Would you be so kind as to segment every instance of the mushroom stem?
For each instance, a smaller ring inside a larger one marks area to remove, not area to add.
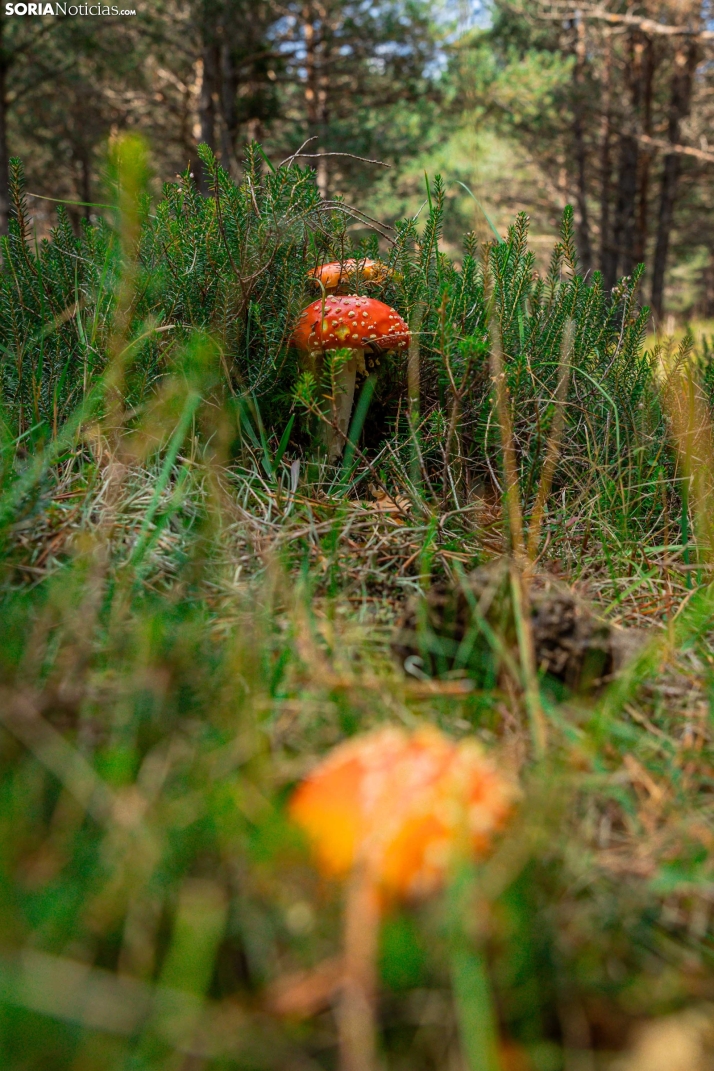
[[[374,1071],[376,1038],[375,1004],[377,981],[377,952],[380,916],[377,890],[371,878],[362,867],[358,867],[347,885],[344,922],[344,970],[341,998],[338,1013],[340,1057],[340,1071]]]
[[[326,440],[329,462],[335,462],[340,458],[344,450],[354,398],[357,370],[364,367],[364,350],[355,350],[352,355],[333,376],[330,406],[330,416],[331,426],[326,427]]]

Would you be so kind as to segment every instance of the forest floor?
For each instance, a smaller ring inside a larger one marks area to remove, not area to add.
[[[311,481],[309,467],[284,464],[278,488],[261,477],[259,464],[210,470],[187,448],[179,460],[188,474],[182,485],[95,448],[93,462],[69,462],[14,530],[5,554],[17,596],[4,621],[5,644],[11,644],[29,592],[43,590],[5,708],[26,702],[51,735],[44,740],[6,715],[6,724],[36,759],[21,766],[6,807],[25,904],[37,933],[65,932],[54,944],[58,979],[69,962],[91,954],[120,974],[149,970],[165,937],[144,893],[172,859],[168,889],[196,870],[194,847],[171,845],[189,824],[214,823],[200,866],[207,880],[228,884],[239,908],[226,979],[255,1005],[282,979],[312,969],[336,950],[335,893],[318,887],[277,826],[286,790],[342,737],[389,721],[409,727],[427,720],[457,738],[475,734],[522,782],[528,803],[484,880],[490,901],[487,943],[503,1036],[502,1071],[576,1068],[656,1071],[670,1045],[683,1050],[682,1071],[709,1067],[714,989],[710,964],[713,750],[711,706],[714,635],[708,628],[709,570],[675,534],[662,546],[622,547],[582,516],[551,510],[538,571],[569,587],[609,623],[638,637],[634,665],[607,689],[583,695],[541,695],[548,723],[548,753],[535,762],[532,731],[520,686],[507,678],[484,689],[459,672],[437,679],[406,673],[393,653],[394,633],[406,606],[432,574],[454,579],[506,550],[501,502],[476,493],[462,511],[438,510],[395,492],[393,499],[363,477],[361,498],[331,492],[324,471]],[[385,1057],[392,1068],[460,1066],[435,919],[418,911],[386,926],[381,1013]],[[72,870],[77,832],[81,756],[87,757],[128,807],[130,788],[160,846],[155,857],[138,863],[120,821],[94,831],[87,874]],[[318,996],[314,1029],[280,1026],[285,1050],[316,1068],[333,1043],[334,1028]],[[44,832],[17,808],[39,806],[37,763],[50,767],[74,803],[57,804]],[[112,1019],[106,1009],[91,1021],[68,1016],[83,1031],[77,1067],[90,1067],[104,1044],[126,1056],[128,1040],[101,1041]],[[226,799],[204,779],[216,768],[248,827],[220,846]],[[57,1014],[47,979],[30,976],[34,995],[17,1030],[18,1045],[38,1014]],[[76,901],[82,921],[70,941],[63,902]],[[111,952],[117,921],[128,909],[137,919]],[[57,729],[75,743],[48,757]],[[53,1044],[76,1049],[60,1025]],[[241,914],[258,928],[249,938]],[[266,1040],[263,1061],[277,1059]],[[243,873],[236,891],[230,867]]]

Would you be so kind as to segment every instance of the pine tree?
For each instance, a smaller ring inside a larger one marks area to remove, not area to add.
[[[484,114],[494,120],[501,132],[521,143],[540,164],[544,183],[550,183],[554,206],[571,199],[577,207],[578,248],[585,267],[599,266],[607,290],[615,286],[620,275],[631,275],[638,263],[650,262],[652,306],[658,317],[662,315],[667,257],[674,233],[680,174],[692,173],[696,158],[714,157],[702,149],[682,144],[686,124],[692,135],[708,123],[709,68],[704,62],[707,42],[698,38],[702,15],[699,4],[679,4],[667,22],[657,5],[641,4],[625,15],[618,4],[579,5],[575,11],[556,3],[495,3],[491,30],[477,35],[462,67],[466,82]]]

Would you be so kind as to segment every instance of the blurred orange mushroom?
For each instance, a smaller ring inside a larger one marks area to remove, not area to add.
[[[308,834],[320,871],[328,877],[347,879],[344,964],[339,1022],[342,1064],[345,1071],[367,1071],[373,1066],[375,966],[379,920],[386,903],[429,896],[444,887],[461,862],[485,856],[513,811],[517,789],[474,741],[453,742],[432,727],[409,733],[396,728],[385,728],[343,743],[324,759],[297,789],[290,803],[290,816]]]
[[[384,284],[393,274],[393,270],[381,262],[371,259],[351,259],[340,262],[333,262],[319,266],[312,270],[309,275],[313,282],[323,287],[327,293],[344,293],[354,289],[354,284],[358,277],[363,282],[373,284]]]
[[[305,830],[312,843],[320,869],[329,876],[344,877],[357,867],[364,868],[385,899],[422,897],[440,889],[459,859],[486,855],[497,832],[503,827],[514,805],[514,785],[502,775],[474,741],[453,742],[431,727],[410,734],[395,728],[386,728],[344,743],[328,756],[295,792],[290,807],[292,818]]]

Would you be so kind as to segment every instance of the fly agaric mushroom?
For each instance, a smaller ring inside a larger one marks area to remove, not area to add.
[[[411,734],[389,727],[351,740],[337,747],[297,789],[290,804],[291,817],[305,830],[313,845],[319,867],[327,876],[344,877],[361,867],[386,899],[404,899],[431,894],[443,886],[459,858],[481,857],[490,850],[495,833],[503,827],[512,810],[515,798],[514,784],[501,773],[474,740],[454,743],[433,728],[423,728]]]
[[[290,804],[291,816],[310,837],[320,871],[327,876],[347,879],[344,921],[344,947],[339,1024],[342,1069],[374,1067],[376,965],[380,919],[386,902],[431,894],[444,886],[460,860],[484,856],[511,814],[516,796],[515,785],[493,765],[475,741],[453,742],[431,727],[408,734],[401,729],[386,728],[339,745],[298,788]]]
[[[312,303],[303,311],[292,335],[293,345],[301,352],[309,356],[324,355],[325,351],[350,350],[350,355],[333,376],[331,400],[331,425],[327,432],[328,459],[333,462],[341,456],[346,439],[353,402],[357,372],[366,373],[365,354],[374,357],[377,353],[406,349],[410,337],[407,325],[396,311],[377,299],[352,295],[323,297]]]
[[[342,262],[333,262],[316,267],[309,274],[315,284],[321,284],[327,292],[335,292],[350,290],[358,273],[363,282],[380,284],[386,282],[393,274],[393,270],[381,262],[370,259],[359,260],[355,259],[349,259]]]

